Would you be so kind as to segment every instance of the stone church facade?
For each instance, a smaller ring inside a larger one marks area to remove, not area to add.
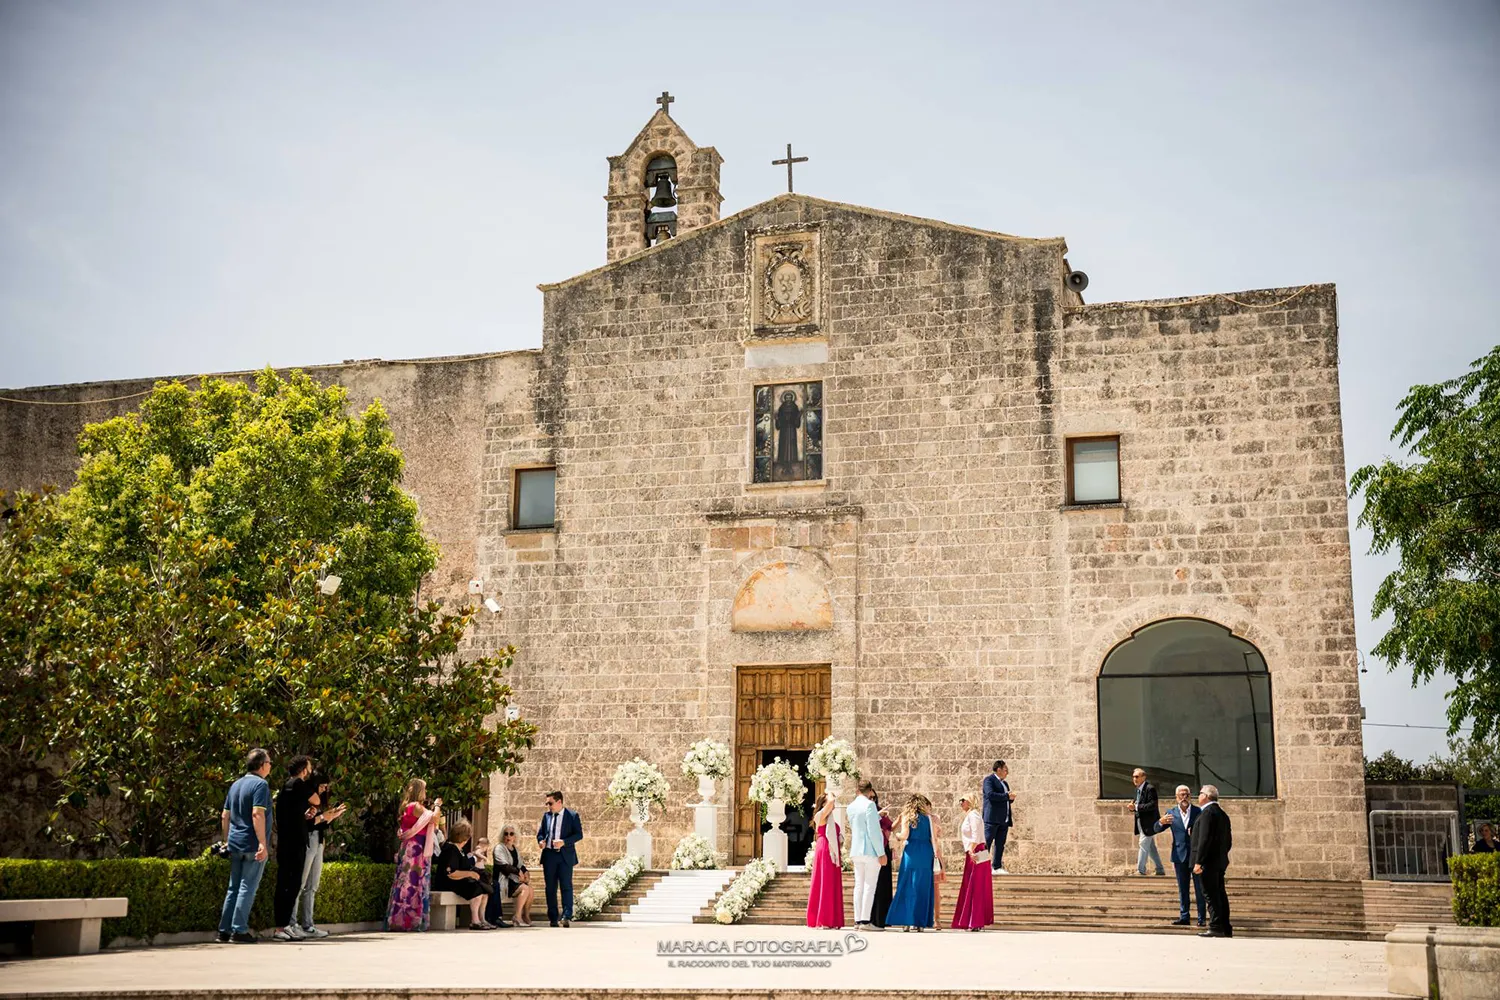
[[[738,861],[760,850],[759,822],[745,795],[750,770],[774,755],[796,756],[830,733],[850,739],[888,806],[915,790],[930,795],[955,845],[960,792],[976,790],[995,757],[1008,760],[1018,816],[1005,860],[1012,872],[1125,872],[1136,862],[1127,802],[1129,766],[1146,765],[1166,802],[1176,781],[1217,781],[1234,820],[1237,873],[1359,880],[1368,875],[1357,674],[1340,410],[1335,289],[1323,284],[1171,300],[1084,304],[1059,239],[1027,239],[789,194],[719,219],[718,152],[694,144],[663,109],[610,166],[605,267],[546,286],[540,350],[307,369],[346,386],[356,403],[383,398],[408,461],[407,482],[444,554],[431,591],[460,602],[474,579],[503,609],[478,621],[477,646],[516,645],[515,704],[541,733],[520,773],[494,779],[488,822],[534,823],[545,791],[560,786],[583,813],[585,862],[619,856],[629,820],[602,800],[613,766],[636,755],[658,763],[673,783],[673,805],[652,823],[660,864],[692,822],[693,785],[677,767],[693,740],[715,738],[734,748],[737,780],[719,792],[720,847]],[[7,390],[0,405],[0,488],[70,482],[80,425],[131,409],[150,380]]]

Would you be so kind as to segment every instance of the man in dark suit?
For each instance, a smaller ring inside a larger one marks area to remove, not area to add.
[[[1160,818],[1157,790],[1146,778],[1145,772],[1139,767],[1133,771],[1132,778],[1136,791],[1133,801],[1126,809],[1133,814],[1134,831],[1138,836],[1139,845],[1137,867],[1137,875],[1145,875],[1148,857],[1154,863],[1157,877],[1165,874],[1164,867],[1154,840],[1153,828]]]
[[[537,832],[541,864],[543,868],[549,924],[553,927],[570,927],[573,910],[573,868],[579,863],[574,845],[582,839],[581,821],[575,811],[564,808],[562,791],[551,791],[546,798],[546,808]],[[559,889],[561,897],[561,909],[558,901]]]
[[[1201,875],[1208,906],[1209,928],[1199,935],[1206,937],[1232,937],[1229,906],[1225,885],[1225,875],[1232,846],[1231,822],[1228,816],[1218,804],[1218,789],[1212,785],[1204,785],[1197,800],[1202,808],[1191,835],[1191,858],[1194,875]]]
[[[995,760],[991,774],[983,780],[983,819],[985,826],[987,848],[991,853],[992,872],[1008,875],[1003,866],[1003,854],[1009,829],[1013,824],[1013,812],[1012,805],[1016,795],[1010,791],[1007,780],[1008,768],[1004,760]]]
[[[1190,850],[1191,831],[1201,812],[1200,807],[1191,803],[1189,786],[1179,785],[1176,789],[1177,805],[1172,808],[1153,827],[1154,832],[1159,833],[1169,829],[1172,834],[1171,860],[1174,867],[1179,891],[1180,913],[1174,925],[1189,925],[1190,896],[1189,891],[1190,882],[1197,899],[1198,926],[1205,926],[1205,898],[1202,877],[1191,873]]]

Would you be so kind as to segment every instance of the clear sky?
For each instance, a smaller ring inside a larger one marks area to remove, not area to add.
[[[790,141],[811,160],[797,169],[799,192],[1017,234],[1067,237],[1072,265],[1090,273],[1089,302],[1337,282],[1340,302],[1343,411],[1349,469],[1386,455],[1397,402],[1411,383],[1452,378],[1499,340],[1500,4],[1491,2],[1141,3],[679,3],[95,2],[0,0],[0,386],[538,347],[541,296],[536,287],[603,263],[606,155],[621,152],[670,88],[673,114],[697,143],[720,149],[725,215],[780,193],[786,173],[769,164]],[[1371,663],[1362,688],[1370,722],[1442,726],[1443,696]],[[1362,555],[1368,536],[1356,532],[1354,568],[1360,647],[1368,651],[1382,632],[1366,615],[1375,586],[1394,563]],[[1366,747],[1424,758],[1444,744],[1439,730],[1366,727]]]

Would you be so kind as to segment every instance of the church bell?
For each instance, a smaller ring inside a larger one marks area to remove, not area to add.
[[[673,207],[678,203],[674,193],[670,174],[664,170],[656,174],[653,180],[654,195],[649,204],[654,208],[668,208]]]

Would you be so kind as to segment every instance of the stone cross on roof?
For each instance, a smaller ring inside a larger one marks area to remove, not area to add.
[[[661,106],[663,112],[670,116],[670,104],[676,100],[665,89],[659,98],[654,101]]]
[[[793,164],[800,162],[807,162],[808,157],[792,157],[792,145],[788,142],[787,149],[786,158],[771,161],[773,165],[786,165],[788,177],[788,192],[792,194],[793,188]]]

